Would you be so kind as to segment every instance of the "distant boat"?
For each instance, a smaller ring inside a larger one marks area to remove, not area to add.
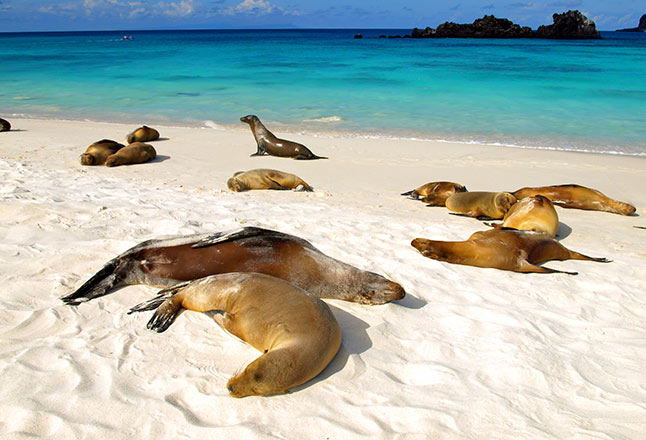
[[[132,40],[134,39],[133,36],[125,35],[122,38],[122,40]]]

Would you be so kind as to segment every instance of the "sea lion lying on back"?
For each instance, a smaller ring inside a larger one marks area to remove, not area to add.
[[[574,184],[537,187],[527,187],[519,189],[513,193],[517,198],[522,198],[537,195],[542,195],[548,198],[556,205],[567,208],[602,211],[626,215],[630,215],[634,213],[636,209],[633,205],[612,199],[597,190]]]
[[[227,186],[230,190],[238,192],[250,190],[260,190],[264,189],[281,190],[286,190],[293,189],[299,191],[313,191],[313,188],[299,177],[293,174],[271,169],[252,169],[254,170],[236,172],[227,182]]]
[[[9,131],[11,130],[11,126],[10,122],[4,119],[0,118],[0,132]]]
[[[104,164],[109,167],[122,165],[143,163],[151,160],[156,157],[156,150],[151,145],[139,142],[134,142],[120,149],[115,153],[107,157]]]
[[[141,142],[147,142],[156,140],[160,138],[159,132],[155,129],[144,125],[130,133],[126,136],[126,140],[128,143]]]
[[[419,200],[432,206],[445,206],[446,199],[457,192],[465,192],[468,190],[462,185],[457,183],[444,181],[439,181],[437,182],[430,182],[415,189],[401,194],[404,196],[408,196],[412,199]]]
[[[167,329],[182,308],[199,312],[223,311],[225,316],[215,315],[216,321],[229,332],[263,353],[242,371],[228,381],[227,388],[232,396],[237,397],[283,393],[314,378],[332,361],[341,345],[341,331],[335,317],[325,303],[307,292],[283,280],[259,273],[229,273],[210,276],[170,288],[154,299],[133,308],[130,312],[154,309],[159,306],[148,324],[148,328],[161,332]]]
[[[120,287],[136,284],[145,284],[160,287],[169,287],[181,281],[192,280],[215,274],[231,272],[254,272],[263,273],[283,279],[320,298],[339,299],[366,304],[380,304],[404,298],[405,292],[400,285],[372,272],[364,271],[329,257],[301,238],[271,230],[251,227],[213,234],[203,234],[142,242],[110,261],[96,274],[73,293],[62,298],[65,303],[75,305],[106,294]]]
[[[472,217],[486,217],[494,219],[501,219],[517,200],[512,194],[505,192],[460,192],[451,196],[446,200],[445,205],[449,210],[455,212]]]
[[[609,262],[604,258],[594,258],[569,250],[554,239],[543,233],[510,229],[491,229],[474,233],[465,241],[438,241],[419,238],[414,239],[411,243],[422,255],[433,259],[450,263],[528,273],[566,273],[574,276],[577,272],[564,272],[537,265],[550,260],[563,260],[572,259],[602,262]]]
[[[80,161],[82,165],[103,165],[108,157],[124,147],[124,145],[108,139],[105,139],[92,143],[80,157]]]
[[[328,158],[318,156],[313,153],[305,146],[299,143],[278,138],[264,126],[257,116],[253,115],[248,115],[240,118],[241,121],[249,124],[253,135],[257,143],[257,152],[250,156],[270,155],[281,157],[290,157],[296,159],[326,159]]]
[[[547,198],[541,195],[523,198],[513,205],[505,215],[501,224],[492,224],[493,227],[498,228],[502,227],[520,230],[525,230],[545,233],[551,237],[555,238],[559,227],[558,215],[551,201]]]

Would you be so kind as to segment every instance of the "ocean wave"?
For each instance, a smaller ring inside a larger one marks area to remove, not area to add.
[[[304,122],[319,122],[326,123],[339,122],[344,121],[344,118],[340,116],[334,115],[330,116],[329,116],[317,118],[303,119]]]
[[[227,129],[223,126],[218,124],[213,121],[209,120],[206,120],[202,122],[206,128],[209,128],[217,130],[224,130]]]

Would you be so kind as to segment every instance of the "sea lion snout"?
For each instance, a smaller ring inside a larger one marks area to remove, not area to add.
[[[257,119],[258,118],[254,115],[247,115],[240,118],[241,123],[242,122],[249,123],[255,118]]]

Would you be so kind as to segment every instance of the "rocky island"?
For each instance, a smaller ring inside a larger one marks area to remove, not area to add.
[[[633,28],[619,29],[618,32],[646,32],[646,14],[644,14],[640,19],[638,26],[639,27]]]

